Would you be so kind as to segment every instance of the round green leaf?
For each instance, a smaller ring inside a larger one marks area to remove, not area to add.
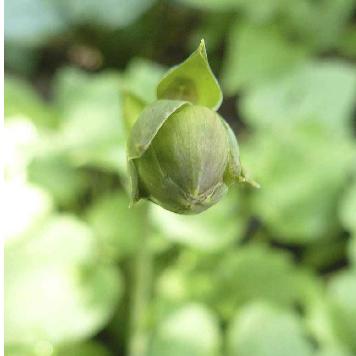
[[[33,344],[40,341],[56,344],[77,342],[92,336],[104,326],[112,315],[122,288],[120,275],[114,267],[100,263],[97,258],[95,240],[90,229],[83,223],[73,217],[67,216],[58,216],[50,220],[40,229],[23,239],[6,246],[5,253],[5,341],[12,344],[23,343]]]
[[[314,121],[326,128],[335,136],[335,133],[349,135],[354,101],[356,93],[356,77],[354,69],[346,63],[338,61],[319,62],[315,61],[306,63],[286,72],[283,76],[274,78],[261,85],[257,86],[246,95],[239,107],[246,121],[254,127],[261,130],[274,130],[279,134],[282,127],[294,127],[309,124]]]
[[[233,25],[228,42],[227,55],[225,58],[223,78],[224,87],[229,94],[236,94],[240,89],[253,88],[265,82],[278,77],[289,72],[304,60],[306,56],[306,51],[300,45],[292,44],[287,38],[284,30],[274,24],[273,25],[257,26],[253,23],[243,23],[239,20]]]
[[[301,321],[295,314],[287,310],[280,309],[276,306],[262,303],[252,303],[241,309],[233,320],[228,331],[228,355],[235,356],[283,356],[287,355],[292,356],[309,356],[313,355],[312,346],[309,341],[303,328]]]
[[[139,246],[143,232],[144,213],[141,207],[129,208],[129,200],[126,194],[122,191],[118,191],[102,197],[97,200],[88,210],[86,215],[88,223],[92,227],[99,246],[100,251],[104,256],[114,260],[131,255]]]
[[[125,146],[126,139],[123,120],[121,116],[122,110],[120,96],[120,76],[114,72],[109,72],[97,74],[88,74],[77,69],[65,68],[58,72],[54,83],[55,102],[63,119],[61,130],[48,144],[50,151],[54,145],[57,151],[68,154],[76,165],[89,164],[115,172],[126,173]]]
[[[256,135],[248,146],[241,147],[243,154],[263,189],[253,192],[252,199],[252,209],[268,227],[272,233],[274,239],[284,242],[302,244],[312,243],[322,239],[328,239],[341,228],[336,218],[338,201],[351,167],[353,151],[350,142],[335,136],[331,137],[319,128],[308,127],[303,129],[280,130],[274,133],[267,130]],[[332,169],[329,168],[332,161]]]
[[[213,280],[214,289],[210,299],[213,304],[218,308],[225,317],[229,317],[236,308],[250,301],[263,299],[280,305],[289,306],[296,302],[303,303],[307,295],[311,298],[315,289],[314,281],[309,274],[305,274],[297,270],[288,254],[272,250],[263,245],[256,244],[244,247],[239,250],[227,254],[214,266],[214,270],[210,272],[210,280]]]
[[[220,335],[218,321],[214,315],[204,306],[197,304],[188,304],[169,314],[159,323],[157,330],[153,336],[152,344],[148,355],[153,356],[216,356],[220,354]]]
[[[191,250],[180,256],[176,263],[162,273],[157,284],[157,295],[159,296],[158,309],[162,309],[179,304],[188,300],[198,300],[211,306],[226,320],[230,318],[238,308],[251,301],[258,300],[263,300],[287,307],[297,304],[305,306],[314,301],[319,292],[320,286],[314,275],[303,270],[298,270],[294,265],[288,255],[269,249],[265,246],[257,244],[239,248],[234,251],[227,252],[226,249],[216,254],[203,254]]]

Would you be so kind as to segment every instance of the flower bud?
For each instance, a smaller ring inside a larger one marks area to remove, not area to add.
[[[237,141],[231,130],[223,119],[214,111],[206,107],[192,104],[187,102],[174,100],[158,100],[144,111],[138,119],[132,129],[128,148],[133,202],[146,198],[170,211],[182,214],[194,214],[204,211],[221,199],[231,183],[237,179],[241,179],[241,169]]]

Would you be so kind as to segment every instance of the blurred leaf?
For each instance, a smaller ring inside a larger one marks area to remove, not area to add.
[[[262,188],[252,196],[253,211],[260,217],[273,234],[273,238],[282,242],[302,244],[315,242],[321,239],[327,239],[339,230],[339,224],[335,217],[337,213],[337,202],[348,175],[352,160],[353,150],[349,142],[327,135],[321,130],[316,127],[306,127],[302,130],[293,129],[289,130],[280,128],[279,133],[262,132],[251,139],[249,146],[241,147],[244,156],[257,181],[261,184]]]
[[[227,54],[225,58],[225,63],[223,77],[224,86],[228,94],[234,94],[241,89],[249,88],[268,81],[277,78],[290,71],[305,60],[307,54],[305,49],[301,46],[294,43],[288,39],[283,29],[275,25],[260,26],[258,27],[250,23],[242,23],[238,20],[231,30],[228,43]]]
[[[131,128],[143,110],[145,106],[145,104],[143,101],[133,94],[128,92],[122,92],[122,98],[123,116],[127,133],[129,133]]]
[[[273,80],[251,91],[243,100],[241,104],[241,111],[246,121],[254,127],[260,129],[273,129],[278,132],[282,126],[295,126],[299,124],[314,121],[322,124],[332,132],[349,134],[351,124],[350,120],[356,93],[356,75],[354,69],[346,63],[334,61],[316,62],[301,66],[280,78]]]
[[[280,252],[269,249],[261,245],[256,244],[244,247],[237,251],[224,256],[212,272],[210,278],[214,280],[214,304],[221,310],[225,316],[229,316],[239,306],[249,301],[262,299],[273,302],[279,305],[292,305],[297,302],[302,304],[306,299],[311,300],[316,288],[314,281],[309,274],[305,273],[301,270],[298,271],[292,262],[290,256],[284,252]]]
[[[50,38],[64,30],[66,25],[64,20],[56,8],[56,4],[54,1],[38,0],[5,0],[5,41],[14,42],[19,45],[28,47],[41,45]]]
[[[218,322],[215,316],[207,309],[203,305],[195,304],[187,304],[169,315],[159,323],[157,330],[153,337],[152,345],[148,355],[157,356],[210,356],[216,356],[220,354],[220,339]]]
[[[213,55],[221,48],[221,43],[225,40],[226,34],[231,26],[231,24],[234,19],[231,15],[231,13],[225,12],[220,12],[215,11],[210,13],[206,13],[201,19],[198,26],[189,38],[188,47],[189,52],[193,52],[196,48],[196,44],[203,38],[204,38],[207,47],[212,55],[213,56],[209,56],[209,61],[212,68],[218,68],[217,63],[220,67],[220,62],[222,58],[217,58]],[[221,1],[218,3],[222,3],[225,1]],[[206,0],[205,3],[209,3]]]
[[[119,83],[120,77],[115,73],[94,74],[90,75],[72,68],[67,68],[59,72],[55,84],[56,102],[63,118],[62,132],[55,143],[64,152],[69,153],[76,164],[91,164],[111,170],[122,172],[125,168],[125,134],[121,114],[120,87]]]
[[[235,10],[243,13],[250,21],[255,22],[261,22],[266,21],[272,17],[279,9],[281,4],[283,4],[283,0],[266,0],[262,2],[259,0],[179,0],[181,3],[189,5],[201,9],[213,11],[215,12],[220,11],[226,11],[226,12]]]
[[[112,314],[122,289],[120,277],[116,269],[111,266],[98,263],[96,256],[96,250],[95,241],[91,232],[86,225],[73,217],[67,216],[58,216],[50,220],[39,230],[25,239],[16,241],[6,246],[5,253],[5,284],[6,288],[5,297],[5,341],[9,343],[34,343],[38,341],[47,341],[55,344],[80,341],[94,334],[103,327]]]
[[[356,341],[355,337],[356,333],[356,306],[355,302],[356,298],[356,270],[346,270],[334,276],[331,280],[328,287],[328,294],[331,310],[331,316],[335,332],[338,338],[347,345],[356,353]]]
[[[54,354],[54,356],[108,356],[112,355],[104,346],[96,342],[91,341],[85,343],[67,346],[59,348]]]
[[[347,56],[354,59],[356,58],[356,46],[354,45],[356,41],[356,27],[353,23],[345,32],[338,42],[338,48],[342,55]]]
[[[122,258],[132,254],[139,246],[144,229],[144,210],[140,206],[130,209],[128,196],[123,191],[118,191],[102,197],[96,201],[89,209],[86,214],[88,222],[92,228],[98,240],[100,249],[104,256],[114,259]]]
[[[283,306],[291,306],[296,303],[303,305],[310,303],[315,299],[319,290],[319,285],[314,276],[302,269],[298,270],[291,260],[290,256],[284,252],[275,251],[259,244],[252,244],[247,246],[239,248],[235,251],[224,251],[220,254],[209,256],[194,254],[185,254],[174,264],[160,275],[157,285],[157,295],[159,305],[157,311],[163,311],[190,300],[198,300],[208,304],[218,311],[225,320],[229,319],[236,309],[253,300],[263,300],[270,301]]]
[[[242,208],[238,203],[235,194],[231,192],[225,197],[218,204],[199,215],[182,216],[165,210],[160,207],[155,205],[151,205],[151,216],[153,225],[157,230],[161,232],[166,239],[194,248],[205,251],[215,251],[224,248],[241,239],[245,228]]]
[[[133,58],[130,62],[127,68],[123,74],[121,85],[122,89],[131,93],[146,103],[150,103],[156,100],[156,88],[161,78],[164,74],[165,68],[164,68],[156,63],[143,59],[139,58]]]
[[[351,263],[353,263],[354,266],[356,266],[356,234],[355,232],[351,239],[349,243],[349,251],[348,249],[349,255],[349,259]]]
[[[39,96],[30,84],[16,77],[6,76],[5,81],[4,106],[5,112],[4,114],[7,119],[14,117],[24,116],[32,120],[37,127],[50,128],[56,126],[58,120],[57,116],[52,107],[44,102]]]
[[[307,327],[316,343],[320,346],[320,353],[323,350],[330,350],[336,346],[340,344],[335,335],[330,318],[329,306],[326,299],[325,292],[325,287],[323,284],[323,288],[320,288],[318,296],[310,303],[308,303],[307,307],[304,311],[305,321],[306,327]]]
[[[54,349],[52,344],[47,342],[39,342],[35,344],[5,344],[4,349],[5,355],[8,356],[49,356],[53,355]]]
[[[5,206],[3,224],[2,222],[4,237],[6,239],[19,237],[35,227],[47,218],[52,211],[53,205],[51,197],[43,190],[25,182],[14,181],[5,184],[4,194],[2,198]]]
[[[221,290],[216,289],[215,273],[216,267],[219,263],[221,254],[217,256],[210,254],[202,253],[192,250],[184,250],[169,268],[163,270],[159,276],[156,289],[157,300],[156,307],[156,315],[164,314],[171,310],[191,301],[197,301],[214,306],[215,296],[221,297]],[[222,297],[220,302],[223,303]]]
[[[26,47],[26,45],[20,45],[13,43],[5,42],[4,47],[4,58],[6,71],[11,71],[25,76],[29,76],[34,70],[38,62],[40,56],[38,52],[34,48]],[[5,91],[6,89],[6,82],[5,84]]]
[[[177,0],[180,2],[187,5],[195,7],[199,9],[206,9],[211,11],[228,10],[236,9],[236,5],[237,1],[235,0]]]
[[[221,104],[222,100],[222,93],[219,85],[209,65],[204,40],[201,40],[200,44],[197,50],[192,53],[185,61],[170,69],[163,77],[160,81],[157,87],[157,99],[165,99],[184,100],[189,101],[196,105],[200,105],[208,107],[213,110],[217,110]]]
[[[118,141],[123,137],[121,117],[121,110],[119,91],[119,87],[120,78],[117,73],[109,72],[101,74],[89,74],[73,68],[64,68],[57,76],[54,87],[56,95],[56,102],[63,117],[64,133],[68,139],[72,139],[71,143],[78,145],[91,144],[98,144],[107,141],[113,142]]]
[[[39,133],[34,124],[27,117],[17,116],[5,122],[4,129],[3,149],[4,155],[4,167],[6,180],[19,179],[20,176],[25,181],[27,167],[36,153],[35,147],[39,144],[40,137]]]
[[[40,186],[50,193],[59,204],[67,206],[74,203],[76,199],[78,199],[88,185],[88,180],[84,173],[72,166],[64,156],[53,156],[51,157],[47,157],[34,159],[30,164],[28,168],[28,178],[30,182]]]
[[[283,5],[290,6],[294,6],[294,2],[287,0],[267,0],[262,2],[259,0],[240,0],[241,4],[241,9],[251,23],[266,23],[272,20],[276,21],[276,17],[279,13],[283,7]]]
[[[296,32],[305,43],[319,50],[323,50],[334,47],[341,39],[345,28],[349,20],[351,20],[352,14],[355,7],[355,0],[322,0],[318,1],[306,0],[299,0],[291,3],[285,3],[284,10],[282,14],[281,13],[284,24]]]
[[[352,356],[353,354],[349,350],[342,346],[338,345],[331,345],[333,346],[324,347],[326,348],[320,350],[315,353],[315,356]]]
[[[19,344],[5,345],[5,352],[6,356],[110,356],[111,354],[105,347],[98,343],[91,341],[85,343],[59,347],[55,349],[50,343],[46,342],[40,342],[30,345],[23,344]]]
[[[294,313],[286,310],[280,309],[276,306],[262,303],[252,303],[241,309],[233,320],[228,332],[228,337],[229,355],[248,356],[283,356],[287,355],[292,356],[313,356],[312,347],[303,328],[301,321]]]
[[[316,269],[321,270],[331,267],[335,265],[345,257],[346,247],[346,242],[342,239],[338,239],[335,235],[335,238],[330,240],[326,243],[317,243],[309,245],[308,246],[303,255],[302,261],[303,265],[306,265]]]
[[[356,233],[356,180],[354,180],[354,181],[347,189],[345,193],[339,210],[339,214],[344,227],[350,231],[352,231]]]
[[[63,0],[59,1],[57,0],[59,5],[66,14],[72,23],[77,24],[87,24],[94,25],[98,27],[104,26],[113,29],[124,27],[132,23],[148,9],[154,2],[154,0],[144,0],[146,1],[138,0],[103,0],[99,2],[95,0]]]
[[[208,10],[214,12],[222,11],[231,12],[235,10],[240,14],[239,19],[247,20],[251,25],[271,23],[272,22],[281,24],[283,28],[283,33],[289,33],[296,39],[308,46],[317,50],[323,50],[332,48],[340,42],[347,24],[352,18],[352,13],[356,3],[352,0],[322,0],[318,1],[306,0],[291,1],[287,0],[267,0],[262,2],[259,0],[178,0],[182,3],[200,9]],[[278,60],[277,54],[274,59]]]

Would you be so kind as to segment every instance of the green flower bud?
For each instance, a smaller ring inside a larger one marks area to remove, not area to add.
[[[257,184],[245,178],[241,167],[236,137],[228,125],[216,111],[222,102],[222,93],[218,83],[211,70],[207,58],[204,41],[202,40],[198,48],[187,60],[169,70],[157,86],[157,101],[145,108],[138,117],[130,110],[126,110],[127,116],[130,111],[130,121],[129,127],[133,123],[128,142],[128,160],[131,189],[131,204],[143,198],[147,199],[171,211],[182,214],[196,214],[205,210],[220,200],[227,191],[229,186],[236,181]]]
[[[241,179],[241,169],[237,141],[231,130],[223,119],[214,111],[206,107],[191,104],[187,102],[171,100],[158,100],[144,111],[138,119],[132,129],[128,148],[131,174],[132,196],[133,203],[142,198],[146,198],[170,211],[182,214],[194,214],[202,212],[220,200],[235,179]]]

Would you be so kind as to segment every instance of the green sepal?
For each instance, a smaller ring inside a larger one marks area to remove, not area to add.
[[[123,119],[125,126],[126,132],[129,133],[132,127],[136,121],[140,114],[144,109],[147,104],[140,98],[136,95],[129,91],[123,90],[121,94],[122,106],[122,111]]]
[[[140,193],[139,187],[138,176],[135,165],[133,160],[128,160],[128,169],[129,185],[129,189],[130,201],[129,206],[130,208],[143,197],[144,194]]]
[[[169,70],[161,80],[157,87],[157,98],[162,99],[185,100],[197,105],[205,106],[216,111],[220,106],[223,98],[221,89],[212,71],[208,62],[204,40],[202,40],[197,50],[189,57],[185,61]]]
[[[144,193],[139,190],[139,181],[135,165],[134,160],[140,158],[148,148],[159,130],[168,118],[179,109],[186,105],[190,105],[188,102],[175,100],[158,100],[145,108],[139,117],[135,122],[131,130],[131,133],[128,141],[127,154],[128,165],[129,173],[131,206],[145,196]]]
[[[230,127],[228,123],[227,123],[222,119],[223,122],[226,128],[228,133],[228,137],[230,145],[229,159],[224,176],[224,181],[227,186],[229,186],[236,182],[248,184],[255,188],[260,188],[260,185],[255,181],[246,175],[246,172],[242,165],[241,165],[239,148],[237,140],[234,133]]]
[[[189,105],[189,103],[185,101],[171,100],[158,100],[145,108],[139,117],[133,125],[128,143],[128,159],[135,159],[141,157],[147,149],[157,133],[167,119],[180,108],[185,105]]]
[[[243,183],[248,184],[254,188],[260,189],[260,184],[254,180],[250,177],[248,175],[246,172],[245,168],[242,165],[241,167],[241,171],[240,175],[238,179],[240,183]]]
[[[222,121],[227,131],[230,149],[228,162],[227,165],[224,176],[224,181],[227,186],[229,186],[235,182],[240,180],[241,172],[241,166],[239,148],[237,140],[234,133],[230,127],[228,123],[226,123],[222,118]]]

